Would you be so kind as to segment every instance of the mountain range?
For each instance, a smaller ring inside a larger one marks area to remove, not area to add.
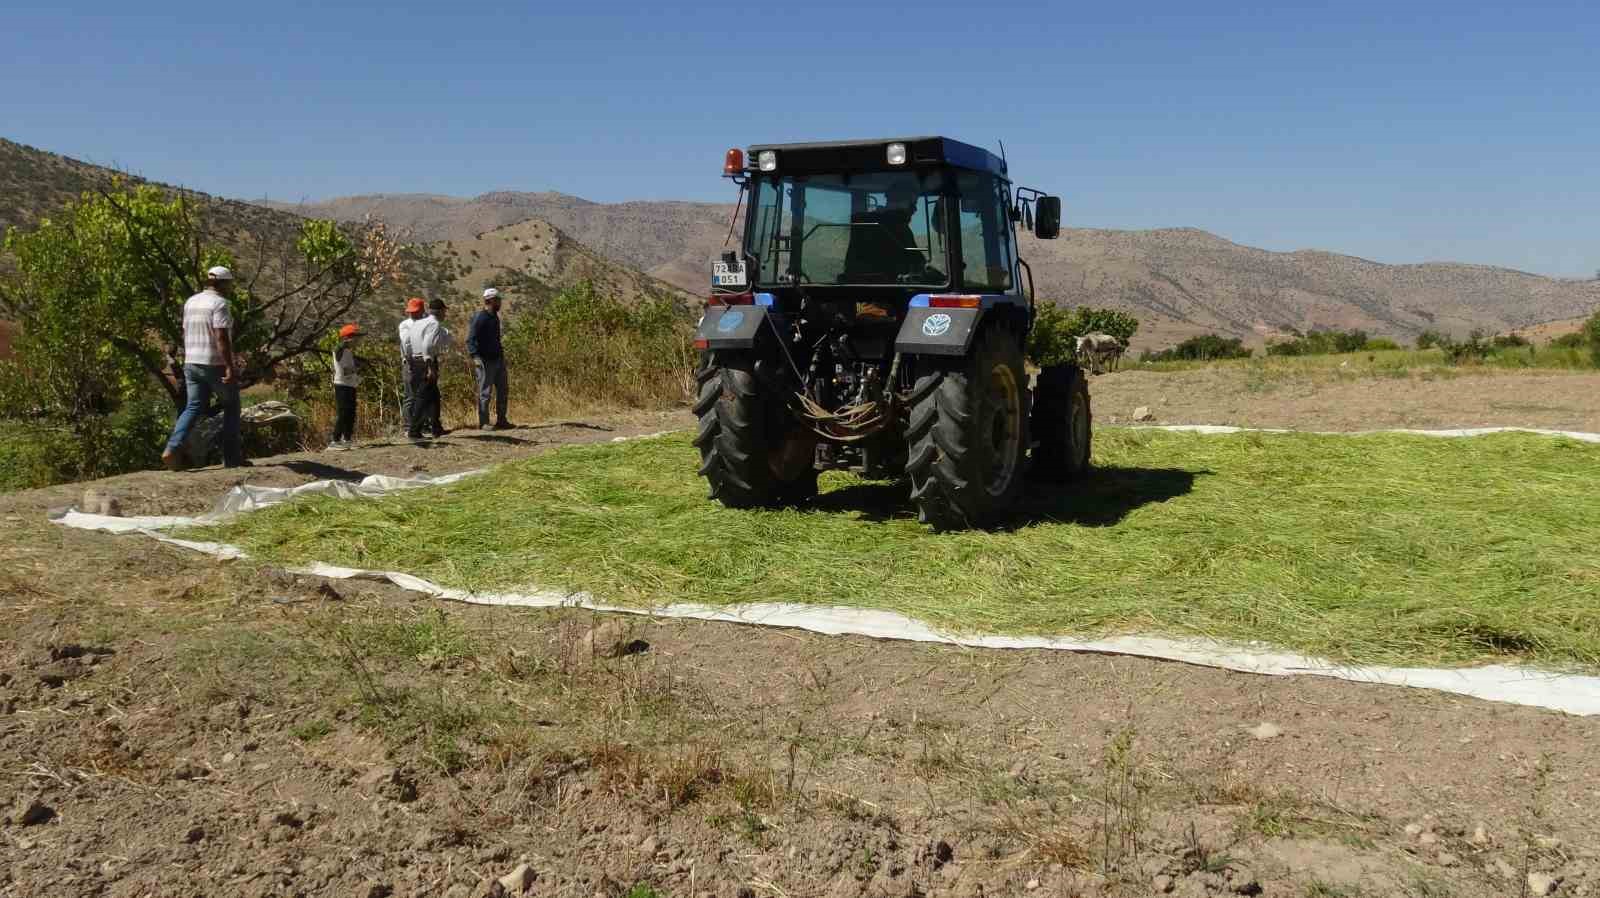
[[[1359,328],[1373,334],[1408,339],[1427,329],[1463,336],[1467,331],[1560,333],[1600,306],[1600,280],[1558,279],[1491,266],[1458,263],[1386,264],[1319,250],[1275,252],[1244,246],[1195,228],[1125,230],[1065,228],[1057,241],[1039,241],[1024,235],[1018,248],[1033,269],[1039,296],[1063,305],[1107,306],[1131,313],[1142,321],[1135,345],[1155,347],[1206,331],[1236,336],[1256,345],[1292,329]],[[656,201],[597,203],[559,193],[498,191],[471,198],[418,194],[361,195],[304,203],[218,201],[243,232],[281,228],[299,216],[353,220],[372,214],[423,242],[435,265],[420,275],[420,288],[464,295],[508,278],[534,293],[552,291],[584,278],[623,296],[666,294],[685,299],[705,294],[710,262],[729,236],[733,204]],[[81,191],[110,180],[113,171],[0,139],[0,226],[31,223]]]
[[[1499,334],[1554,322],[1556,333],[1600,307],[1600,281],[1551,278],[1499,267],[1458,263],[1386,264],[1324,251],[1273,252],[1238,244],[1196,228],[1125,230],[1065,228],[1057,241],[1038,241],[1024,234],[1018,249],[1033,268],[1039,295],[1064,305],[1110,306],[1136,315],[1142,323],[1136,344],[1159,346],[1205,331],[1237,336],[1254,345],[1294,329],[1359,328],[1375,334],[1409,340],[1426,329],[1463,336],[1473,328]],[[511,223],[530,219],[548,222],[601,254],[694,294],[705,293],[709,262],[722,248],[730,230],[733,205],[679,202],[596,203],[554,192],[524,193],[500,191],[469,199],[431,195],[397,194],[354,196],[301,205],[273,204],[277,208],[320,217],[353,219],[369,213],[414,230],[420,238],[457,240]]]

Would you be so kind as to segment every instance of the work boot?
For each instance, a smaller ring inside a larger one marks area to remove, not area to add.
[[[492,429],[498,431],[515,429],[516,426],[507,421],[502,420],[495,423]]]

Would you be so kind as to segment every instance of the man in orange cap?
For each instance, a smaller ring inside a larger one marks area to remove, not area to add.
[[[398,329],[406,389],[405,416],[408,437],[415,442],[422,439],[422,427],[432,421],[432,411],[426,408],[430,394],[430,385],[436,381],[437,371],[432,349],[432,335],[426,332],[426,305],[422,299],[414,297],[408,300],[406,306],[407,319],[401,321]]]
[[[337,414],[336,421],[329,449],[339,451],[353,448],[352,441],[355,427],[357,403],[357,388],[360,382],[359,365],[353,349],[354,341],[363,335],[358,324],[351,323],[343,326],[339,332],[340,342],[333,355],[333,380]]]

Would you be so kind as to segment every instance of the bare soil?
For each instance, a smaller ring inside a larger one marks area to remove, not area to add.
[[[383,584],[318,581],[244,563],[223,563],[145,540],[67,530],[44,522],[45,509],[69,503],[83,485],[0,496],[0,852],[0,895],[485,895],[524,891],[530,894],[588,896],[1126,895],[1471,896],[1600,894],[1600,720],[1422,692],[1305,678],[1265,678],[1132,658],[1017,651],[987,652],[686,621],[626,621],[575,611],[480,608],[425,600]],[[249,470],[137,474],[96,483],[133,513],[200,511],[235,481],[283,485],[321,477],[456,471],[549,448],[687,425],[681,412],[490,434],[458,434],[428,448],[399,445],[261,460]],[[1343,429],[1349,420],[1320,397],[1275,418],[1266,400],[1215,395],[1227,385],[1138,373],[1096,379],[1096,406],[1150,404],[1177,421]],[[1464,378],[1415,386],[1441,403],[1438,420],[1364,421],[1362,426],[1504,423],[1599,430],[1593,379],[1553,378],[1543,402],[1587,410],[1571,418],[1460,419],[1486,392],[1531,402],[1522,375],[1501,386]],[[1391,381],[1342,395],[1371,394],[1381,384],[1402,408],[1413,400]]]
[[[1123,371],[1096,377],[1090,385],[1096,422],[1129,423],[1137,407],[1148,407],[1159,424],[1221,424],[1258,427],[1337,430],[1511,426],[1600,432],[1600,373],[1539,371],[1483,373],[1458,373],[1449,369],[1430,369],[1401,377],[1345,376],[1335,369],[1309,377],[1270,372],[1263,375],[1244,367],[1218,366],[1175,372]]]

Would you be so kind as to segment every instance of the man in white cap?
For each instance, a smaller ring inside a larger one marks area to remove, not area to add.
[[[498,313],[501,307],[501,298],[498,290],[492,287],[483,292],[484,308],[475,314],[469,325],[466,348],[473,360],[478,390],[478,429],[488,429],[491,391],[496,391],[496,417],[493,430],[510,430],[514,426],[507,421],[508,379],[501,338],[501,326]]]
[[[239,372],[231,338],[233,323],[229,303],[234,291],[234,275],[227,267],[215,266],[206,271],[205,289],[189,298],[184,305],[183,318],[186,406],[176,423],[162,456],[163,464],[174,471],[183,464],[180,451],[192,427],[206,414],[214,394],[224,415],[221,437],[224,466],[231,468],[243,465],[240,428]]]

